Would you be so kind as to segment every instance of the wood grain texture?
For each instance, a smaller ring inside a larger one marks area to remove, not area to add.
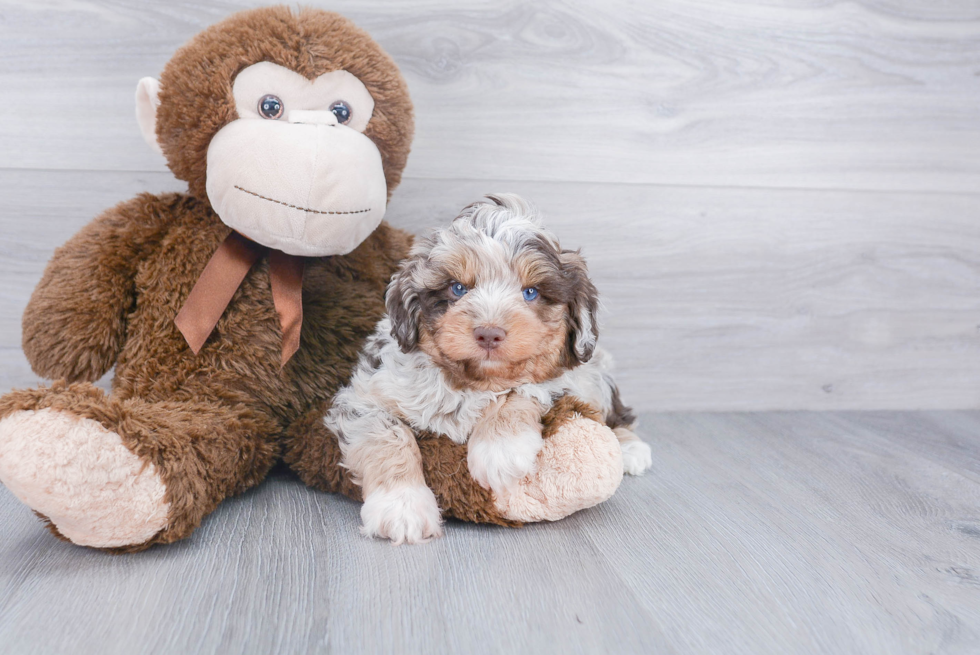
[[[471,182],[410,179],[396,192],[387,217],[393,224],[418,233],[449,222],[461,207],[492,191],[516,191],[535,201],[566,247],[582,247],[604,302],[601,342],[615,355],[624,399],[642,410],[893,409],[970,408],[980,403],[980,234],[975,197],[968,195],[905,194],[747,189],[698,189],[660,186],[489,181]],[[5,237],[0,244],[0,383],[4,388],[36,384],[20,349],[20,316],[52,250],[103,209],[146,189],[155,192],[182,188],[169,174],[9,171],[0,178],[0,231]]]
[[[613,500],[560,522],[515,530],[451,523],[444,538],[422,546],[397,548],[358,536],[358,504],[310,490],[288,476],[277,476],[253,491],[224,503],[191,540],[129,556],[109,556],[58,542],[4,489],[0,489],[4,534],[0,548],[0,640],[5,654],[36,653],[388,653],[670,653],[779,654],[975,653],[980,640],[980,413],[807,413],[746,414],[662,414],[642,416],[642,434],[653,446],[655,467],[646,477],[627,479]]]
[[[564,181],[729,186],[977,192],[980,157],[980,12],[973,0],[929,4],[904,0],[744,2],[699,0],[578,2],[338,0],[308,3],[345,13],[369,30],[404,68],[418,111],[418,139],[406,176],[427,178]],[[0,81],[9,100],[0,104],[0,141],[9,154],[0,163],[5,168],[162,171],[162,161],[142,144],[133,117],[133,94],[138,78],[157,74],[175,49],[195,33],[236,9],[266,2],[152,2],[92,0],[3,0],[0,4]]]

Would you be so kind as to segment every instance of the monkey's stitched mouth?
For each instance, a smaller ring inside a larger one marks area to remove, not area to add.
[[[364,213],[371,211],[371,208],[357,210],[345,211],[329,211],[306,208],[301,207],[278,200],[267,197],[241,187],[234,184],[234,188],[248,194],[264,200],[302,211],[311,213],[327,215],[346,215]]]

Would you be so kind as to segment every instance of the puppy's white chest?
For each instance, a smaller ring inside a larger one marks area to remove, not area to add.
[[[408,403],[400,404],[399,410],[405,420],[414,428],[443,434],[458,444],[465,443],[481,418],[484,412],[497,395],[493,392],[459,391],[443,386],[437,398],[433,398],[432,389],[421,395],[429,398],[419,397]]]

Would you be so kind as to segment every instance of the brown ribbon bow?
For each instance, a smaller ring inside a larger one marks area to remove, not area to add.
[[[303,258],[262,246],[233,231],[214,253],[198,279],[174,321],[195,355],[199,352],[250,269],[264,254],[268,253],[273,302],[280,319],[283,335],[281,365],[285,365],[299,347],[302,322],[302,285],[305,262]]]

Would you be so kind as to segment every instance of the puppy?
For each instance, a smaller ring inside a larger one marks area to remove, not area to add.
[[[541,419],[556,399],[568,393],[601,409],[604,419],[620,438],[625,473],[640,474],[651,465],[651,449],[631,431],[636,418],[623,404],[608,372],[610,357],[597,346],[597,294],[580,253],[561,249],[556,238],[541,226],[532,207],[517,196],[500,194],[469,206],[447,227],[418,242],[391,281],[386,294],[387,314],[367,341],[349,385],[338,392],[324,422],[338,435],[344,463],[363,490],[362,533],[414,544],[441,535],[441,517],[435,496],[425,483],[414,431],[429,430],[468,445],[468,468],[474,480],[500,497],[533,471],[542,444]]]

